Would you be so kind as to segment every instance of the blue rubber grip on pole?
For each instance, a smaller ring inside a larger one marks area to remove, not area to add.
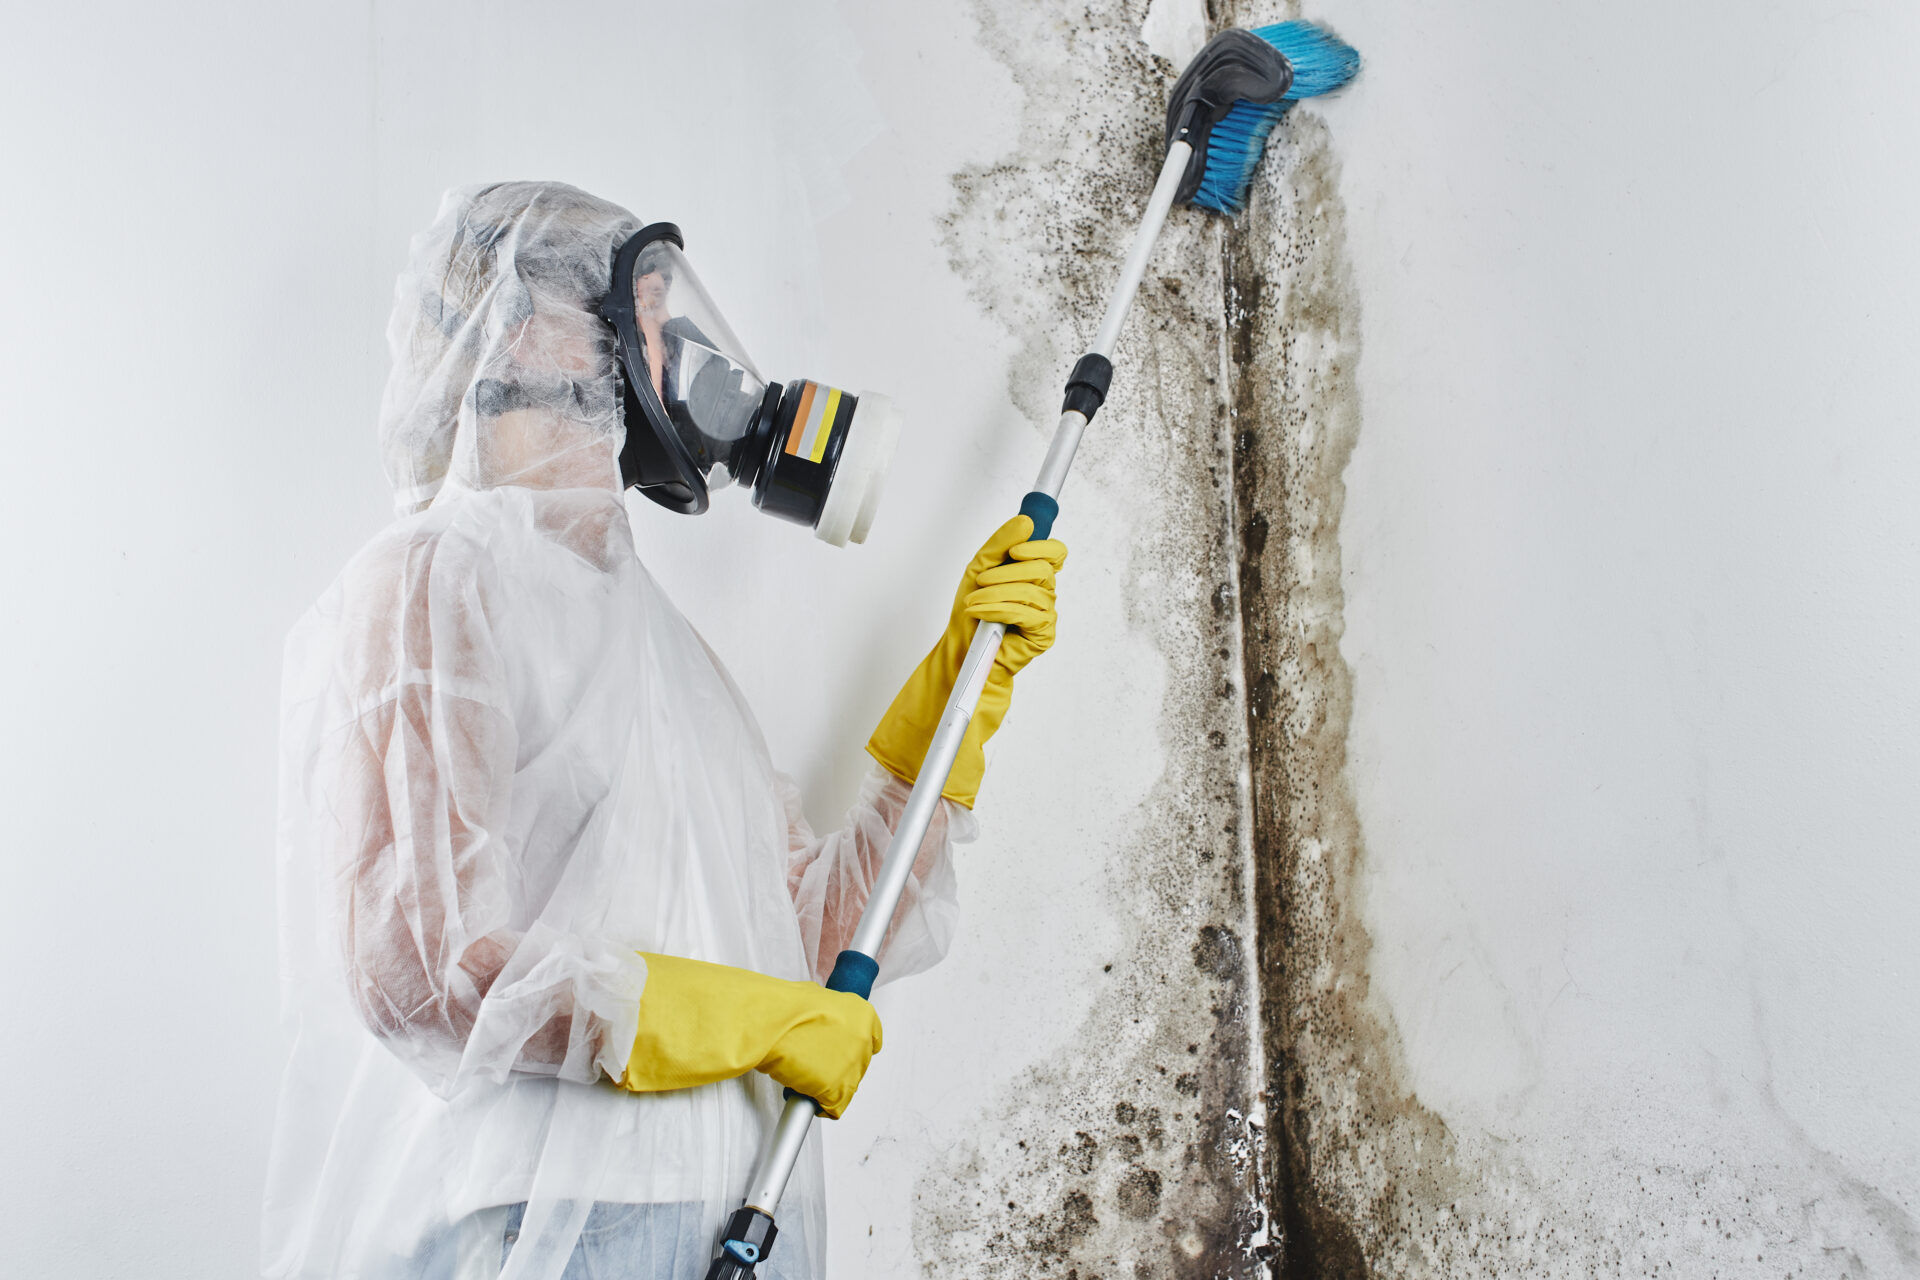
[[[849,949],[839,953],[834,967],[825,985],[828,990],[855,994],[864,999],[869,998],[879,970],[877,960],[863,953]],[[789,1099],[807,1096],[787,1087],[783,1095]]]
[[[844,950],[837,955],[835,967],[825,985],[828,990],[853,993],[864,999],[869,998],[880,967],[875,959],[855,950]]]
[[[1033,522],[1032,540],[1042,540],[1050,537],[1051,529],[1059,510],[1057,501],[1049,495],[1035,491],[1026,494],[1020,508],[1020,514],[1027,515]]]

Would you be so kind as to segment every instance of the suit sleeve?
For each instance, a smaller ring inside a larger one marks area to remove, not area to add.
[[[339,941],[353,1002],[366,1026],[435,1090],[449,1096],[471,1078],[501,1080],[518,1072],[585,1082],[623,1070],[634,1032],[646,966],[631,950],[590,935],[553,926],[514,908],[518,879],[510,832],[519,739],[493,624],[486,566],[443,553],[415,582],[364,599],[344,620],[346,682],[356,701],[322,751],[319,788],[327,798]]]
[[[801,811],[799,793],[788,778],[781,778],[790,831],[789,884],[807,953],[817,979],[824,982],[855,930],[911,789],[899,779],[876,768],[868,777],[839,830],[815,837]],[[944,957],[957,927],[958,901],[951,846],[973,840],[976,829],[973,814],[942,798],[918,850],[913,869],[878,956],[881,983],[928,969]]]

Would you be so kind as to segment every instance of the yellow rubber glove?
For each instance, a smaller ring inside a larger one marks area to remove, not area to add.
[[[653,1092],[693,1087],[761,1070],[780,1083],[815,1100],[825,1118],[838,1119],[852,1099],[872,1057],[882,1046],[882,1028],[872,1005],[855,994],[830,991],[816,983],[781,980],[748,970],[677,957],[641,953],[649,968],[639,1010],[639,1030],[620,1084],[634,1092]]]
[[[1022,514],[1011,519],[989,538],[968,566],[957,591],[946,632],[906,682],[871,737],[867,749],[878,763],[908,783],[915,781],[979,621],[1001,622],[1009,627],[942,795],[964,806],[973,808],[984,770],[984,744],[998,728],[1011,704],[1013,676],[1053,642],[1055,631],[1055,575],[1064,565],[1068,549],[1058,540],[1027,541],[1034,529],[1030,518]]]

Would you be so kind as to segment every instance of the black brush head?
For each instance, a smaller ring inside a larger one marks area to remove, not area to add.
[[[1213,128],[1238,102],[1265,104],[1279,101],[1293,84],[1293,69],[1287,58],[1271,44],[1249,30],[1229,28],[1211,38],[1177,80],[1170,94],[1166,120],[1166,144],[1169,148],[1177,141],[1185,140],[1195,149],[1175,199],[1187,202],[1199,191],[1206,166],[1207,145]]]

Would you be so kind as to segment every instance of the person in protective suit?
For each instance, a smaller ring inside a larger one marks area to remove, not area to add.
[[[1011,629],[879,960],[888,978],[921,971],[942,957],[956,924],[951,844],[971,838],[984,741],[1005,714],[1014,673],[1053,640],[1055,575],[1066,553],[1017,516],[986,542],[964,572],[945,634],[902,689],[868,746],[878,764],[837,832],[814,834],[733,681],[642,565],[627,517],[619,461],[626,430],[613,338],[599,310],[615,250],[641,226],[626,210],[560,184],[511,183],[450,193],[397,284],[379,436],[400,516],[362,549],[288,637],[283,698],[280,847],[285,1018],[291,1042],[265,1199],[264,1273],[276,1277],[698,1278],[790,1086],[839,1116],[883,1039],[871,1005],[820,985],[852,931],[974,627],[985,618]],[[821,1157],[811,1138],[782,1204],[780,1244],[759,1273],[774,1280],[820,1277],[824,1258]]]

